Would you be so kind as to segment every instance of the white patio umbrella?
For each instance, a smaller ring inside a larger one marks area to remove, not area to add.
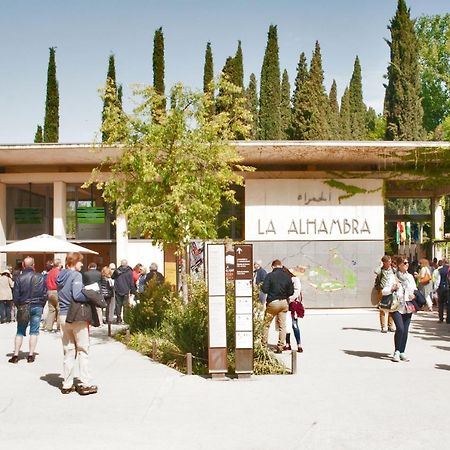
[[[37,236],[30,238],[14,242],[6,245],[0,246],[0,253],[66,253],[75,252],[91,254],[99,254],[97,252],[70,242],[47,234],[42,234]]]

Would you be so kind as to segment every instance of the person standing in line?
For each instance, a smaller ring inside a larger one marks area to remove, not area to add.
[[[384,255],[381,259],[382,267],[376,272],[376,276],[374,286],[378,293],[378,298],[381,302],[382,295],[382,291],[388,279],[393,272],[391,265],[392,265],[392,258],[388,255]],[[391,313],[383,309],[379,308],[379,316],[381,331],[383,333],[387,333],[388,329],[392,332],[395,332],[395,326],[393,318]]]
[[[34,271],[34,258],[27,256],[23,262],[23,271],[16,279],[13,290],[13,300],[17,307],[26,311],[24,315],[18,313],[17,318],[17,331],[14,343],[14,355],[7,361],[11,363],[17,363],[19,359],[19,354],[28,325],[30,326],[29,349],[27,360],[30,364],[35,361],[35,351],[38,340],[40,323],[43,311],[47,298],[47,290],[43,275]]]
[[[291,350],[290,335],[290,331],[292,328],[297,344],[297,352],[302,353],[303,349],[301,345],[301,341],[300,330],[298,324],[298,318],[302,317],[301,312],[303,310],[302,299],[301,284],[300,279],[296,276],[288,269],[284,268],[291,278],[293,285],[294,289],[294,293],[289,297],[289,314],[287,314],[286,335],[286,344],[283,350]]]
[[[419,272],[414,274],[414,277],[418,280],[419,284],[418,285],[418,289],[424,296],[429,310],[432,311],[432,301],[431,296],[433,289],[433,284],[432,275],[429,262],[427,258],[423,258],[419,260],[420,266]]]
[[[13,296],[12,295],[12,290],[14,286],[14,282],[11,275],[10,270],[6,269],[0,274],[0,323],[7,323],[11,322],[11,308]]]
[[[107,305],[106,310],[106,322],[111,323],[113,322],[115,306],[114,289],[114,284],[112,278],[111,279],[112,274],[112,270],[107,266],[103,266],[101,273],[101,291]]]
[[[409,261],[404,257],[398,256],[397,263],[398,270],[396,274],[389,275],[385,286],[382,291],[383,295],[388,295],[396,291],[400,299],[400,305],[398,309],[392,313],[396,328],[394,339],[395,350],[392,358],[392,362],[409,361],[405,353],[408,336],[408,332],[412,316],[412,313],[407,311],[406,302],[415,299],[414,291],[417,289],[414,277],[408,271]]]
[[[256,260],[253,266],[254,270],[253,272],[254,276],[253,277],[253,281],[255,286],[258,286],[259,290],[259,300],[263,306],[266,302],[266,295],[262,292],[261,287],[267,274],[266,270],[262,267],[262,261],[260,260]]]
[[[271,323],[275,317],[279,332],[276,353],[281,353],[285,345],[286,333],[286,314],[288,310],[288,299],[294,292],[294,287],[290,276],[283,270],[283,266],[280,260],[277,259],[272,262],[272,271],[265,278],[262,286],[262,290],[267,296],[263,327],[262,345],[267,347],[269,330]]]
[[[101,272],[97,270],[97,265],[94,261],[88,264],[88,270],[82,273],[83,284],[86,286],[97,283],[98,284],[98,288],[100,291],[102,277]],[[101,308],[98,307],[96,308],[101,328],[103,325],[103,312]]]
[[[158,271],[158,267],[157,263],[153,262],[154,263],[151,263],[149,267],[149,271],[146,275],[145,281],[145,285],[147,285],[150,281],[154,280],[156,284],[160,284],[164,283],[165,277]]]
[[[65,265],[67,267],[61,271],[57,279],[58,293],[60,312],[60,321],[62,333],[62,340],[64,356],[63,367],[63,384],[61,390],[62,394],[68,394],[77,390],[80,395],[87,395],[97,393],[98,387],[92,384],[89,366],[89,323],[86,321],[77,320],[71,323],[65,322],[72,302],[87,302],[87,298],[82,291],[83,287],[82,276],[81,274],[83,255],[77,252],[67,254]],[[76,387],[74,384],[75,366],[76,362],[79,369],[79,377],[81,384]]]
[[[43,331],[49,332],[53,332],[53,325],[56,321],[57,327],[57,331],[61,330],[60,329],[59,320],[59,309],[57,289],[57,285],[56,281],[61,269],[61,259],[55,259],[52,264],[52,268],[48,272],[46,276],[46,282],[48,297],[48,312],[46,317],[44,323]]]
[[[449,268],[448,261],[444,258],[442,261],[442,266],[439,270],[439,276],[438,297],[438,308],[439,322],[444,322],[444,313],[446,309],[446,322],[450,324],[450,318],[448,302],[449,300],[449,282],[448,278],[449,272]]]
[[[127,260],[123,259],[120,266],[113,272],[112,278],[114,281],[115,296],[116,302],[116,314],[117,318],[116,320],[118,324],[122,323],[122,313],[124,304],[128,304],[129,294],[136,294],[136,288],[135,284],[133,280],[132,269],[128,264]]]

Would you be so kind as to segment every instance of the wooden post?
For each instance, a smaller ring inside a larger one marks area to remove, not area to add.
[[[191,353],[187,353],[186,356],[186,361],[187,375],[192,375],[192,355]]]
[[[156,360],[157,348],[157,342],[154,340],[152,343],[152,359],[155,360]]]
[[[296,350],[292,350],[291,353],[291,372],[292,374],[296,374],[297,372],[297,352]]]
[[[126,330],[126,344],[128,344],[130,340],[130,331],[128,327]]]
[[[111,337],[112,337],[112,329],[111,324],[109,321],[107,325],[108,327],[108,336]]]

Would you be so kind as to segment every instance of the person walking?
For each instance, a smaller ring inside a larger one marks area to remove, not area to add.
[[[301,284],[300,279],[296,276],[288,269],[284,268],[291,278],[295,292],[289,297],[289,314],[287,314],[286,329],[286,345],[284,346],[284,350],[291,350],[290,335],[291,335],[290,330],[293,330],[297,345],[297,352],[302,353],[303,349],[301,345],[301,341],[300,330],[298,324],[298,318],[304,316],[304,310],[302,300]]]
[[[382,296],[381,292],[385,285],[387,280],[391,273],[393,273],[392,266],[392,258],[388,255],[384,255],[381,259],[382,266],[376,272],[376,276],[374,286],[378,293],[378,300],[381,301]],[[381,331],[382,333],[386,333],[388,331],[395,332],[395,326],[392,314],[385,310],[379,308],[379,316]]]
[[[82,293],[83,285],[81,272],[83,255],[77,252],[67,254],[65,265],[66,268],[61,271],[57,279],[58,294],[60,311],[60,319],[62,334],[62,342],[64,355],[63,368],[63,383],[61,391],[64,394],[68,394],[77,390],[80,395],[96,394],[98,389],[97,386],[92,384],[89,366],[89,323],[83,320],[79,320],[69,323],[66,320],[72,302],[87,302],[87,297]],[[79,370],[79,378],[81,383],[77,387],[74,385],[75,365],[77,363]]]
[[[267,346],[269,330],[271,324],[274,318],[276,318],[276,322],[279,332],[276,353],[281,353],[285,347],[286,329],[286,314],[288,310],[288,299],[294,292],[294,287],[290,275],[283,270],[283,266],[280,260],[277,259],[272,262],[272,271],[265,278],[262,287],[262,291],[267,294],[266,307],[264,317],[263,328],[262,345]]]
[[[23,262],[23,271],[16,279],[13,290],[13,300],[18,309],[17,314],[17,330],[14,343],[14,351],[13,356],[7,361],[11,363],[17,363],[19,359],[19,354],[28,325],[30,326],[29,349],[27,360],[30,364],[35,361],[35,351],[38,340],[40,323],[43,311],[47,298],[47,290],[44,277],[41,273],[34,272],[34,258],[27,256]]]
[[[388,295],[396,292],[400,299],[400,305],[397,311],[394,311],[392,314],[396,327],[394,339],[395,350],[392,359],[393,362],[406,361],[410,361],[405,353],[408,336],[408,332],[412,316],[412,313],[407,310],[406,302],[415,299],[414,291],[417,289],[414,277],[408,271],[409,261],[404,257],[397,257],[397,264],[398,270],[396,274],[389,275],[387,279],[386,284],[382,291],[383,295]]]
[[[14,282],[11,274],[9,270],[5,269],[0,276],[0,323],[7,323],[11,322],[11,317],[12,301],[13,297],[12,294],[12,290],[14,286]]]
[[[56,281],[61,269],[61,259],[55,259],[52,264],[52,268],[48,272],[46,276],[46,282],[48,297],[48,311],[44,323],[43,331],[52,332],[54,323],[56,322],[57,326],[56,332],[60,330],[59,319],[59,309],[57,289],[57,285]]]
[[[114,281],[115,296],[116,302],[116,321],[118,324],[122,323],[122,313],[124,304],[128,303],[129,295],[136,293],[136,286],[133,279],[132,269],[128,264],[127,260],[121,260],[121,265],[113,272],[112,277]]]
[[[429,262],[427,258],[423,258],[419,260],[420,266],[419,272],[414,275],[419,282],[418,289],[424,296],[429,310],[432,311],[432,300],[431,295],[433,291],[433,283],[432,274]]]
[[[438,293],[438,310],[439,322],[444,322],[444,314],[446,309],[446,322],[450,324],[450,318],[448,302],[449,302],[449,282],[448,278],[449,272],[449,267],[447,259],[442,259],[442,266],[439,270],[439,283],[437,291]]]
[[[262,261],[257,259],[254,263],[253,268],[254,268],[253,273],[253,280],[254,286],[259,288],[259,300],[263,306],[266,302],[266,295],[261,291],[261,287],[267,274],[267,272],[262,266]]]

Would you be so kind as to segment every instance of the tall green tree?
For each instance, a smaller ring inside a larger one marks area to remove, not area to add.
[[[205,53],[205,58],[203,76],[203,93],[210,92],[210,91],[214,77],[213,55],[212,52],[211,43],[207,42]]]
[[[102,112],[102,125],[104,121],[106,116],[106,110],[108,109],[110,100],[117,103],[119,98],[118,96],[116,78],[115,59],[114,54],[110,54],[108,62],[108,67],[106,79],[106,83],[112,90],[115,94],[111,100],[108,95],[104,97],[103,107]],[[102,132],[102,142],[105,142],[109,137]]]
[[[43,143],[43,133],[42,126],[38,124],[34,139],[34,143]]]
[[[328,109],[329,105],[328,95],[326,94],[323,82],[324,78],[322,66],[320,46],[316,40],[315,49],[312,58],[308,76],[301,89],[300,102],[297,101],[294,105],[293,122],[294,135],[300,139],[309,140],[324,140],[329,139]]]
[[[165,84],[164,80],[165,70],[164,47],[164,37],[162,27],[161,27],[155,31],[154,36],[153,59],[153,85],[157,93],[161,96],[160,98],[159,113],[164,114],[166,105],[165,92]]]
[[[349,87],[350,116],[351,130],[351,136],[353,140],[362,140],[367,136],[366,119],[366,107],[363,101],[361,67],[358,56],[355,57],[354,68]]]
[[[246,90],[247,110],[252,114],[251,126],[249,134],[249,137],[254,140],[257,139],[258,133],[258,103],[257,82],[256,77],[253,72],[250,76],[248,87]]]
[[[419,61],[421,84],[422,105],[424,112],[423,124],[427,131],[432,131],[445,120],[446,116],[450,116],[450,14],[443,15],[422,16],[415,20],[415,30],[418,38],[419,46]]]
[[[280,116],[281,114],[281,139],[288,139],[291,135],[291,125],[292,121],[291,116],[292,115],[291,108],[291,98],[289,78],[287,70],[285,69],[282,76],[281,91]]]
[[[391,40],[387,42],[390,48],[390,62],[387,72],[388,83],[386,87],[385,98],[385,112],[387,123],[386,140],[419,140],[424,138],[423,121],[423,110],[421,100],[421,90],[419,66],[419,45],[414,29],[414,23],[410,17],[410,11],[406,5],[405,0],[399,0],[396,12],[388,27],[391,34]]]
[[[59,90],[56,72],[55,47],[49,48],[50,52],[47,77],[47,87],[44,124],[43,138],[43,142],[50,143],[57,143],[59,140]]]
[[[307,95],[306,88],[306,82],[308,78],[308,69],[306,57],[304,52],[300,53],[299,61],[297,67],[297,72],[294,85],[294,90],[292,98],[291,133],[293,139],[302,139],[301,135],[300,124],[298,121],[299,117],[299,113],[302,104]]]
[[[335,80],[333,79],[332,85],[330,91],[328,98],[329,98],[329,115],[328,119],[329,127],[329,139],[336,140],[340,139],[340,125],[339,106],[337,98],[337,85]]]
[[[350,106],[350,101],[349,90],[347,86],[341,99],[340,118],[340,138],[344,140],[349,140],[352,138],[351,133],[351,129]]]
[[[241,41],[239,39],[238,43],[238,47],[236,51],[236,53],[234,57],[234,78],[232,81],[235,85],[240,87],[243,93],[244,87],[244,77],[243,58],[243,54],[241,45]]]
[[[248,134],[250,113],[245,109],[245,98],[234,95],[238,87],[223,79],[222,91],[228,94],[227,99],[232,105],[223,112],[210,115],[211,97],[206,93],[191,92],[179,84],[171,90],[172,106],[159,123],[152,120],[149,112],[160,96],[153,88],[145,88],[134,92],[138,99],[142,99],[131,115],[123,114],[124,123],[116,120],[123,113],[112,103],[103,126],[109,138],[105,145],[121,142],[123,146],[121,154],[116,160],[105,162],[110,165],[111,176],[100,184],[106,201],[117,204],[118,213],[126,215],[130,231],[138,231],[149,237],[154,243],[164,246],[171,244],[176,246],[178,254],[185,260],[187,243],[192,239],[214,239],[217,235],[216,219],[223,200],[236,203],[233,185],[242,185],[243,179],[239,172],[244,170],[235,146],[230,145],[229,140],[237,133]],[[100,167],[93,171],[91,182],[98,182]],[[185,277],[183,287],[187,286]]]
[[[258,125],[259,139],[263,140],[280,139],[281,135],[281,121],[280,104],[281,98],[279,51],[277,33],[277,27],[274,25],[270,25],[263,63],[261,71],[259,106],[259,127]]]

